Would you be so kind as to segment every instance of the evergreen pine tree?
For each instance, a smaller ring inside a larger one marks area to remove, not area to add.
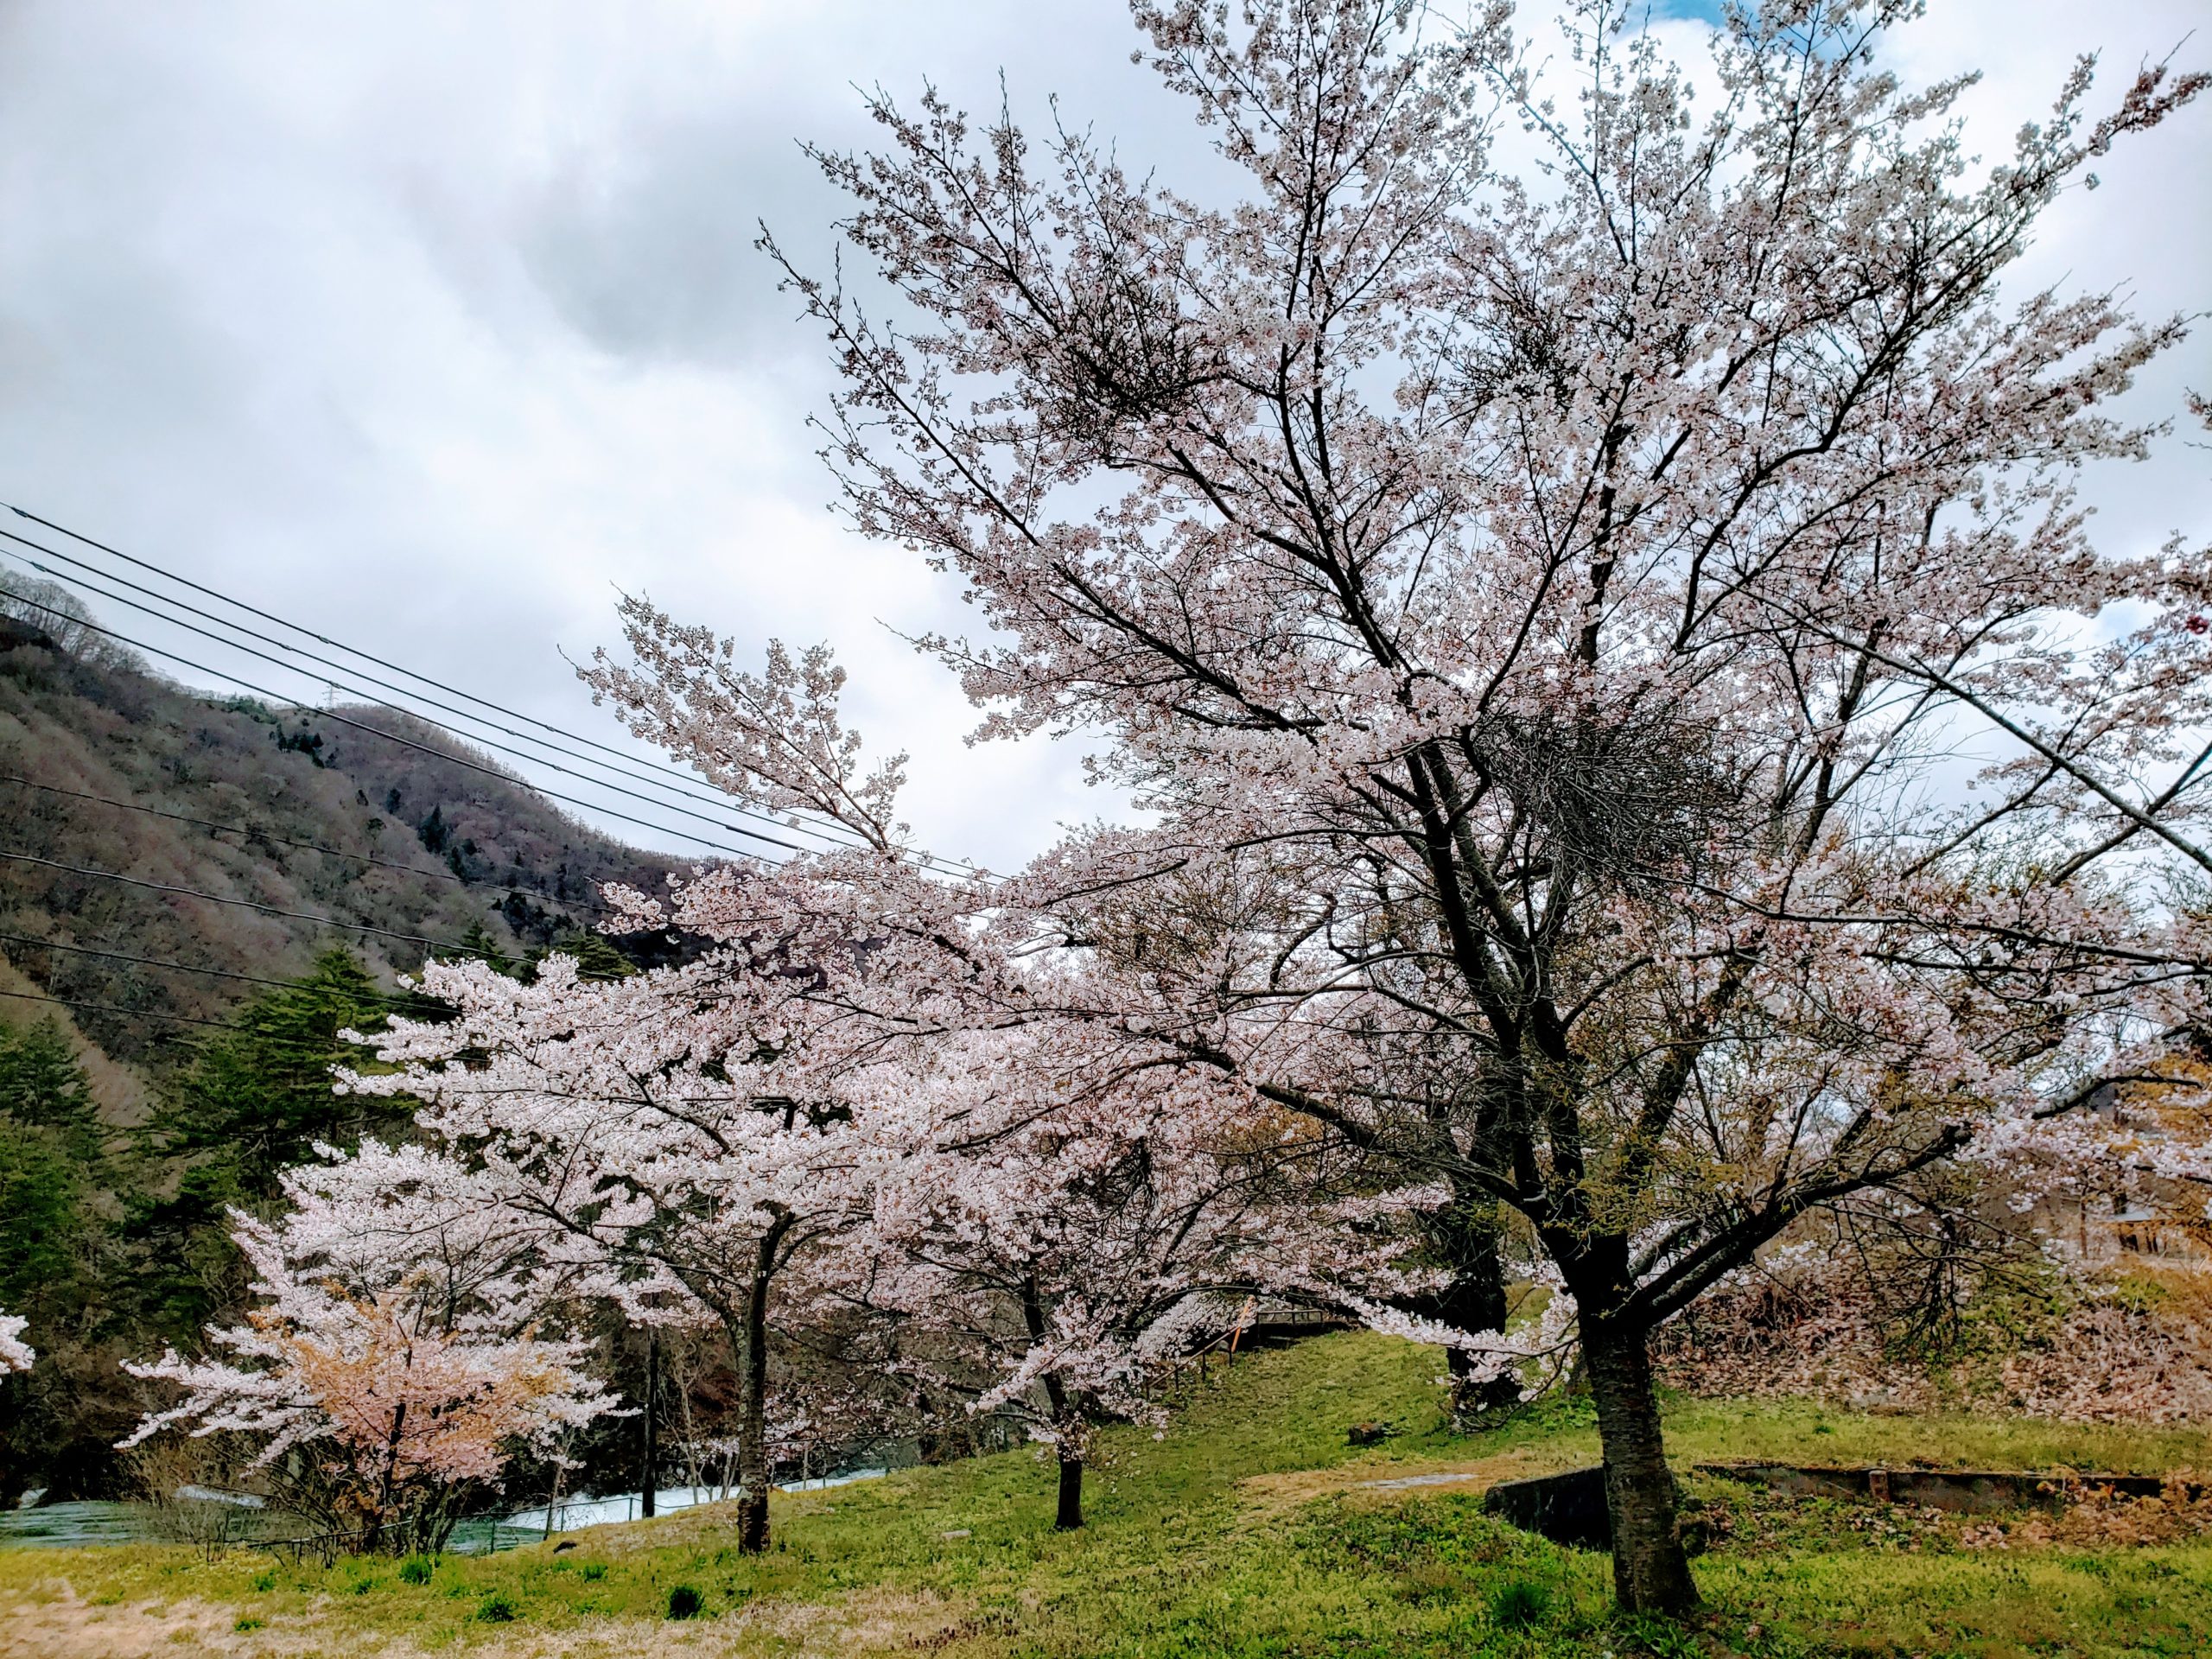
[[[388,1003],[368,969],[350,950],[334,947],[319,957],[312,972],[297,984],[266,993],[242,1009],[235,1029],[208,1039],[176,1081],[154,1122],[165,1150],[226,1169],[238,1199],[264,1202],[276,1198],[281,1171],[308,1160],[316,1142],[350,1146],[365,1132],[390,1133],[406,1125],[408,1112],[384,1102],[335,1094],[330,1072],[336,1065],[359,1065],[367,1058],[361,1049],[340,1039],[343,1030],[375,1031],[384,1021]]]
[[[113,1436],[100,1421],[102,1384],[114,1374],[114,1360],[94,1348],[111,1309],[106,1292],[113,1268],[112,1236],[99,1197],[112,1185],[105,1142],[86,1075],[62,1026],[49,1019],[25,1031],[0,1030],[0,1305],[29,1319],[39,1334],[39,1361],[31,1374],[0,1380],[0,1507],[9,1506],[29,1484],[48,1484],[71,1494],[98,1486]]]
[[[241,1009],[235,1029],[210,1036],[173,1082],[140,1139],[148,1177],[126,1204],[125,1236],[140,1256],[133,1288],[143,1323],[167,1338],[188,1339],[245,1291],[244,1266],[230,1237],[230,1209],[263,1210],[277,1201],[282,1172],[311,1159],[317,1143],[351,1147],[365,1134],[390,1141],[408,1132],[411,1105],[334,1092],[332,1068],[374,1064],[367,1052],[340,1039],[341,1030],[376,1031],[391,1005],[364,963],[349,949],[334,948],[296,984],[266,993]],[[172,1182],[162,1180],[163,1166],[176,1170]],[[406,1010],[417,1018],[435,1007]]]

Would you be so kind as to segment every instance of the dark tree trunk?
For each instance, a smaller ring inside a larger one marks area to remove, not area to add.
[[[1058,1437],[1058,1485],[1056,1529],[1070,1530],[1082,1528],[1081,1490],[1084,1465],[1079,1451],[1071,1456],[1069,1446],[1087,1444],[1087,1414],[1082,1408],[1086,1402],[1072,1401],[1057,1371],[1046,1371],[1040,1378]],[[1043,1340],[1046,1321],[1033,1278],[1024,1281],[1021,1290],[1021,1304],[1027,1328],[1033,1342]]]
[[[739,1513],[739,1548],[745,1554],[765,1552],[769,1541],[768,1489],[770,1474],[766,1444],[766,1400],[767,1376],[766,1304],[770,1276],[766,1265],[773,1246],[763,1241],[761,1269],[756,1272],[747,1300],[744,1332],[740,1351],[742,1370],[742,1398],[738,1435]]]
[[[1694,1611],[1700,1603],[1678,1525],[1675,1481],[1664,1457],[1663,1438],[1649,1352],[1649,1332],[1639,1323],[1621,1324],[1585,1316],[1581,1338],[1604,1451],[1617,1599],[1624,1611],[1680,1616]]]
[[[1059,1530],[1080,1529],[1084,1524],[1081,1504],[1084,1465],[1080,1458],[1071,1458],[1063,1453],[1058,1461],[1058,1508],[1055,1526]]]
[[[657,1330],[648,1325],[648,1340],[641,1419],[643,1436],[640,1480],[640,1514],[645,1518],[653,1518],[656,1513],[657,1428],[658,1377]]]
[[[1503,1332],[1508,1315],[1508,1300],[1495,1201],[1465,1192],[1452,1205],[1434,1213],[1427,1224],[1433,1249],[1452,1277],[1441,1289],[1419,1299],[1411,1310],[1469,1333]],[[1452,1405],[1457,1418],[1478,1418],[1505,1410],[1517,1402],[1521,1395],[1516,1379],[1508,1374],[1476,1385],[1466,1382],[1471,1357],[1457,1349],[1446,1352],[1447,1368],[1452,1378]]]
[[[362,1541],[364,1552],[379,1548],[386,1529],[393,1523],[393,1496],[397,1469],[408,1402],[404,1397],[396,1403],[387,1440],[385,1467],[382,1476],[376,1510]]]
[[[739,1502],[738,1525],[738,1546],[742,1554],[761,1554],[766,1550],[770,1539],[770,1528],[767,1496],[764,1489],[757,1496],[747,1488]]]

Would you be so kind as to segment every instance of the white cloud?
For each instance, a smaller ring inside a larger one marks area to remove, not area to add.
[[[1023,113],[1041,115],[1045,92],[1143,158],[1189,159],[1199,142],[1128,52],[1131,38],[1118,0],[1037,6],[855,0],[807,6],[673,0],[289,6],[229,0],[179,9],[121,0],[20,0],[0,21],[0,494],[334,634],[606,740],[613,735],[560,660],[608,639],[614,583],[744,639],[830,639],[853,670],[855,719],[877,744],[915,751],[911,813],[933,846],[1005,866],[1099,806],[1065,745],[966,749],[972,715],[945,673],[891,637],[966,621],[952,583],[838,528],[803,419],[827,391],[822,354],[751,245],[762,216],[809,257],[827,253],[835,208],[793,141],[868,142],[855,82],[911,95],[927,74],[970,109],[993,104],[1001,63]],[[2112,157],[2102,191],[2068,200],[2031,267],[2039,277],[2132,285],[2146,311],[2202,304],[2212,228],[2204,191],[2211,124],[2202,111]],[[1939,0],[1897,54],[1914,79],[1980,62],[1990,74],[1969,100],[1978,147],[1993,157],[2047,101],[2075,44],[2106,43],[2115,77],[2186,32],[2189,0],[2150,0],[2090,15],[2057,0]],[[2156,467],[2097,484],[2114,532],[2138,537],[2207,518],[2209,458],[2176,445]],[[2212,388],[2200,345],[2143,388],[2144,407],[2172,405],[2182,380]],[[1667,40],[1694,50],[1695,25],[1668,22]]]

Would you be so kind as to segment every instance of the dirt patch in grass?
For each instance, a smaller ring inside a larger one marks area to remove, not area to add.
[[[465,1632],[458,1649],[470,1659],[631,1659],[643,1654],[717,1659],[768,1654],[809,1659],[891,1649],[939,1649],[982,1632],[965,1609],[931,1593],[866,1591],[823,1603],[772,1597],[679,1624],[632,1617],[563,1620],[557,1626]],[[257,1616],[190,1599],[107,1603],[87,1601],[66,1587],[53,1597],[0,1599],[0,1659],[187,1659],[203,1655],[234,1659],[334,1659],[338,1654],[385,1659],[423,1659],[456,1651],[453,1635],[349,1630],[340,1634],[320,1620]]]
[[[259,1639],[271,1633],[263,1626],[239,1633],[237,1610],[188,1599],[130,1603],[88,1601],[65,1586],[60,1594],[41,1599],[10,1598],[0,1602],[0,1654],[11,1659],[145,1659],[149,1656],[274,1653],[285,1650],[262,1645]]]
[[[1319,1499],[1341,1496],[1356,1503],[1389,1503],[1411,1495],[1438,1491],[1479,1492],[1499,1482],[1555,1472],[1578,1465],[1580,1459],[1567,1449],[1541,1446],[1516,1448],[1477,1459],[1361,1459],[1326,1468],[1255,1476],[1238,1483],[1238,1491],[1249,1504],[1262,1515],[1276,1515]]]

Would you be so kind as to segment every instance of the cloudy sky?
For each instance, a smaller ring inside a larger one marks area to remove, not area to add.
[[[853,671],[852,718],[874,744],[914,752],[909,812],[932,847],[1007,868],[1066,823],[1111,806],[1085,789],[1069,745],[966,747],[972,715],[946,675],[896,637],[963,620],[952,582],[839,528],[804,420],[826,400],[824,356],[752,245],[763,218],[804,259],[827,259],[835,206],[794,143],[866,143],[858,86],[913,94],[926,77],[969,109],[991,104],[1002,71],[1019,115],[1041,115],[1047,93],[1140,162],[1187,165],[1196,140],[1173,102],[1128,60],[1132,39],[1122,0],[390,0],[300,5],[286,0],[0,0],[0,497],[330,634],[601,739],[616,736],[563,662],[609,639],[618,584],[747,641],[829,639]],[[2177,46],[2202,16],[2202,0],[1929,0],[1930,16],[1896,43],[1908,78],[1986,71],[1967,105],[1971,146],[1994,158],[2044,109],[2075,52],[2101,51],[2109,85]],[[2147,314],[2212,304],[2212,107],[2110,157],[2100,189],[2068,197],[2021,279],[2127,289]],[[2107,536],[2123,544],[2212,526],[2212,458],[2174,438],[2153,464],[2091,480]],[[2183,385],[2212,390],[2211,329],[2138,390],[2139,414],[2174,409]],[[1652,8],[1679,52],[1700,50],[1701,0]],[[200,644],[207,660],[300,696],[302,684]],[[96,604],[101,617],[184,650],[177,636]],[[2212,62],[2211,30],[2181,48],[2184,64]]]

